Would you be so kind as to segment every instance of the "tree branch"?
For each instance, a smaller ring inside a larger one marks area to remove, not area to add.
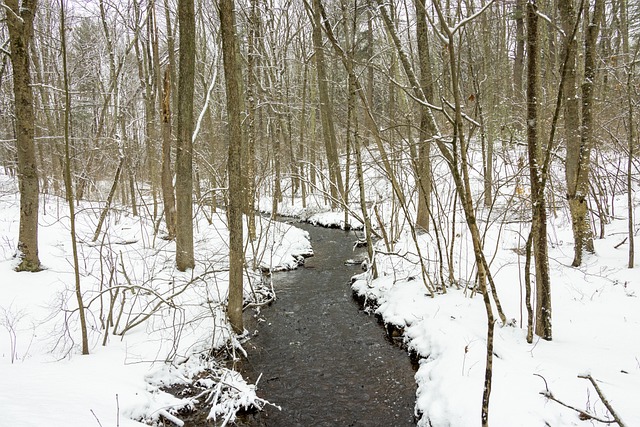
[[[621,427],[625,427],[625,425],[620,418],[604,395],[593,377],[589,374],[585,375],[578,375],[578,378],[586,379],[589,380],[594,387],[600,398],[613,417],[616,423]]]

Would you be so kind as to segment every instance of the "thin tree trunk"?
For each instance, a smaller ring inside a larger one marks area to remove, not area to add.
[[[305,161],[305,142],[304,138],[307,131],[305,126],[306,120],[307,94],[308,70],[308,63],[305,61],[303,74],[302,103],[300,118],[300,126],[298,150],[298,157],[299,165],[298,169],[300,174],[301,196],[303,209],[306,208],[307,185],[306,182],[307,177],[305,173],[306,168]]]
[[[524,21],[525,13],[525,6],[526,0],[516,0],[515,7],[516,35],[516,46],[514,62],[514,93],[520,100],[522,96],[523,86],[524,61],[525,33]]]
[[[164,74],[164,78],[160,87],[164,87],[159,98],[161,113],[162,151],[161,183],[162,189],[165,220],[169,240],[173,240],[176,236],[176,204],[171,163],[172,140],[171,131],[172,116],[171,111],[171,98],[170,93],[172,85],[170,81],[171,75],[170,69],[166,68]],[[160,79],[161,70],[157,69],[158,79]]]
[[[586,31],[585,40],[585,64],[584,79],[581,87],[582,91],[582,115],[580,148],[578,162],[577,178],[575,187],[569,189],[569,203],[574,205],[572,216],[572,224],[574,224],[575,246],[575,253],[573,266],[578,267],[582,262],[582,255],[583,251],[594,253],[593,234],[591,228],[591,223],[588,213],[589,178],[591,171],[591,153],[593,145],[593,129],[594,125],[593,116],[593,104],[595,100],[593,90],[596,77],[596,56],[597,42],[600,26],[604,12],[604,0],[595,0],[593,15]],[[588,20],[588,8],[585,8],[585,21]]]
[[[248,81],[247,90],[248,112],[247,123],[246,156],[245,160],[246,176],[246,182],[244,191],[245,197],[245,214],[247,215],[249,239],[256,240],[255,197],[255,158],[256,130],[257,90],[258,86],[256,77],[257,69],[256,64],[258,60],[257,39],[260,35],[260,15],[258,12],[258,0],[251,0],[249,16],[249,28],[247,60],[247,77]]]
[[[628,254],[628,268],[634,268],[635,264],[634,258],[635,258],[634,222],[633,185],[632,187],[634,147],[636,139],[636,128],[634,125],[634,110],[632,97],[634,93],[633,84],[633,78],[636,60],[640,51],[640,46],[637,46],[634,54],[633,60],[628,56],[628,51],[625,52],[628,61],[627,70],[627,94],[628,116],[628,145],[627,176],[628,230],[628,241],[629,245]],[[626,38],[628,38],[628,29],[624,27]],[[628,50],[628,41],[625,46]]]
[[[92,241],[93,242],[97,241],[101,231],[102,226],[110,209],[111,204],[115,195],[118,183],[120,179],[121,173],[125,160],[125,156],[121,155],[120,161],[116,170],[112,185],[103,209],[99,218],[98,223],[96,227]]]
[[[75,223],[75,212],[73,190],[71,175],[70,134],[70,109],[71,105],[69,87],[67,63],[65,20],[65,0],[60,0],[60,23],[61,51],[63,66],[63,79],[65,99],[64,122],[64,133],[65,161],[64,170],[67,199],[69,208],[70,222],[70,232],[72,244],[72,250],[74,267],[75,291],[78,307],[82,340],[82,355],[88,355],[89,351],[87,329],[80,279],[80,272]]]
[[[229,252],[230,271],[229,276],[229,294],[227,310],[229,321],[235,333],[240,334],[244,331],[242,312],[243,302],[243,268],[244,264],[242,212],[243,208],[243,198],[235,195],[242,195],[242,161],[241,157],[242,149],[242,98],[240,60],[239,50],[235,27],[234,0],[220,0],[219,7],[227,100],[227,111],[229,126],[229,144],[228,165],[229,185],[228,220],[230,237]]]
[[[176,233],[176,217],[175,196],[173,182],[173,176],[171,168],[171,148],[172,144],[171,131],[171,74],[170,65],[164,70],[164,77],[161,69],[160,62],[157,20],[155,10],[155,0],[154,0],[151,6],[152,32],[152,49],[154,76],[156,85],[158,108],[160,116],[161,150],[161,186],[164,210],[164,214],[167,231],[167,239],[174,240]]]
[[[343,193],[344,189],[338,156],[337,144],[333,118],[333,111],[332,104],[329,98],[329,91],[327,82],[326,65],[324,53],[324,49],[322,45],[322,28],[320,8],[320,0],[313,0],[313,40],[315,51],[315,57],[317,76],[317,80],[320,102],[320,109],[325,148],[329,170],[331,202],[332,206],[336,207],[338,201],[343,201]]]
[[[436,132],[429,119],[430,112],[426,106],[420,105],[420,125],[417,166],[418,170],[417,176],[418,182],[418,205],[416,225],[425,230],[429,230],[432,184],[431,171],[431,139]],[[430,51],[428,29],[426,18],[425,0],[414,0],[416,15],[417,44],[420,68],[420,83],[425,99],[430,102],[434,99],[433,81],[431,69]]]
[[[539,88],[538,63],[539,55],[538,36],[538,19],[536,2],[533,0],[527,4],[527,136],[533,217],[532,221],[533,247],[536,275],[536,321],[535,330],[536,334],[546,340],[552,340],[551,286],[549,272],[548,255],[546,205],[540,169],[540,157],[538,139],[538,98]]]

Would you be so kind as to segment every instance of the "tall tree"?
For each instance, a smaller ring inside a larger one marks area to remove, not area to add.
[[[596,77],[596,59],[597,41],[604,10],[604,0],[595,0],[592,16],[586,31],[584,43],[584,78],[581,86],[582,94],[582,114],[580,144],[575,182],[572,186],[568,186],[568,193],[574,233],[574,257],[573,266],[581,265],[583,251],[594,252],[593,236],[588,213],[587,200],[589,192],[589,181],[591,170],[591,153],[593,145],[593,131],[594,123],[593,119],[594,85]],[[588,21],[589,13],[588,6],[585,10],[585,21]]]
[[[526,0],[516,0],[514,13],[516,24],[516,45],[514,61],[513,79],[515,99],[522,99],[523,74],[524,68],[525,28],[524,24],[525,8],[525,4]]]
[[[176,235],[176,209],[174,189],[172,178],[171,161],[171,73],[170,68],[165,68],[164,77],[160,67],[159,43],[158,36],[157,20],[155,10],[155,0],[152,0],[150,13],[152,40],[152,58],[156,87],[162,140],[161,181],[161,185],[164,209],[164,216],[168,235],[168,239],[174,239]]]
[[[418,197],[417,226],[429,230],[430,215],[431,179],[431,162],[430,158],[431,144],[431,139],[436,132],[429,118],[430,112],[427,106],[422,104],[420,108],[420,127],[417,165]],[[433,81],[431,69],[429,38],[425,6],[425,0],[414,0],[416,15],[416,27],[417,45],[420,69],[420,84],[425,98],[428,102],[433,102]]]
[[[259,53],[257,48],[258,40],[261,35],[260,14],[258,8],[258,0],[251,0],[248,21],[249,27],[247,45],[247,99],[248,103],[247,118],[247,135],[246,142],[243,153],[245,170],[244,199],[245,197],[245,213],[247,217],[249,238],[253,241],[256,237],[255,202],[255,193],[256,189],[255,178],[255,148],[257,137],[256,126],[258,86],[257,72],[257,64],[259,57]]]
[[[570,37],[572,30],[577,24],[578,15],[573,0],[558,2],[562,26],[565,36],[563,41],[564,49],[567,55],[565,81],[563,88],[564,110],[564,123],[566,148],[565,176],[567,188],[567,197],[571,216],[575,247],[573,266],[579,266],[581,262],[584,243],[585,228],[589,227],[588,218],[581,214],[582,207],[586,208],[586,194],[578,195],[578,178],[581,167],[580,161],[581,151],[581,123],[580,100],[578,92],[577,59],[577,37]],[[590,249],[594,246],[591,242]]]
[[[242,193],[243,189],[242,164],[241,154],[242,150],[242,91],[239,48],[235,28],[234,0],[220,0],[219,7],[224,68],[227,98],[227,111],[229,127],[228,175],[229,185],[227,214],[230,237],[229,242],[229,296],[227,308],[227,314],[232,327],[236,333],[241,334],[244,330],[242,314],[243,298],[243,268],[244,264],[243,241],[243,225],[242,221],[243,201]]]
[[[176,263],[178,270],[183,271],[194,267],[193,216],[193,163],[192,159],[193,107],[195,68],[195,23],[194,0],[179,0],[178,5],[179,37],[179,50],[180,54],[179,71],[178,113],[177,136],[176,179]]]
[[[332,200],[332,206],[335,206],[337,201],[343,201],[343,182],[339,164],[336,135],[334,125],[333,109],[329,97],[328,81],[326,69],[326,63],[322,39],[322,25],[320,9],[321,5],[319,0],[313,0],[312,9],[312,19],[313,29],[312,35],[315,52],[314,55],[316,65],[318,89],[320,101],[320,112],[328,166],[329,166],[330,186],[330,192]]]
[[[41,269],[38,253],[38,230],[39,186],[34,137],[35,117],[34,113],[29,52],[29,47],[33,37],[33,24],[37,6],[37,0],[5,0],[4,3],[9,33],[13,74],[15,106],[18,171],[20,198],[20,220],[18,246],[21,261],[16,270],[33,272]]]
[[[70,135],[71,101],[69,87],[69,77],[67,63],[66,24],[66,9],[65,0],[60,0],[60,34],[64,93],[65,97],[64,104],[64,178],[70,218],[70,232],[72,243],[72,254],[74,266],[75,292],[78,305],[82,342],[82,355],[89,355],[89,350],[87,328],[84,303],[82,297],[80,277],[80,270],[77,243],[73,189],[71,175]],[[117,173],[119,176],[120,166]],[[103,216],[100,221],[104,221]]]
[[[533,215],[531,232],[532,236],[536,275],[536,334],[547,340],[551,340],[552,336],[551,289],[548,258],[546,203],[544,195],[544,182],[541,172],[541,166],[543,162],[540,155],[538,130],[539,76],[539,58],[540,54],[538,24],[538,14],[536,1],[532,0],[527,3],[527,139]]]
[[[563,47],[567,55],[565,70],[565,82],[563,88],[564,112],[564,127],[566,146],[565,177],[567,188],[567,194],[572,220],[577,219],[580,202],[576,196],[580,151],[580,103],[577,84],[577,37],[570,37],[573,33],[572,29],[577,25],[578,16],[573,0],[558,2],[558,8],[560,13],[561,23],[565,36],[563,40]],[[582,233],[583,225],[573,221],[573,231],[576,250],[573,263],[575,267],[580,264],[582,249]]]

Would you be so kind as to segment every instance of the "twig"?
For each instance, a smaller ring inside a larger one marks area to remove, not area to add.
[[[622,245],[627,241],[628,237],[625,237],[621,242],[614,246],[615,249],[619,248]],[[586,377],[582,377],[578,376],[581,378],[585,378]]]
[[[100,421],[93,410],[91,408],[90,411],[96,420],[99,426],[102,427],[103,427]]]
[[[604,404],[620,427],[625,427],[625,425],[620,418],[604,395],[594,379],[590,374],[585,375],[578,375],[578,378],[586,379],[589,380],[594,387],[600,398],[603,403]]]

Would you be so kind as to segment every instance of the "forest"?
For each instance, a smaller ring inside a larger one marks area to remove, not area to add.
[[[286,403],[261,388],[260,378],[249,378],[239,366],[252,358],[252,339],[268,329],[270,315],[286,300],[277,285],[315,253],[315,236],[299,223],[339,229],[333,236],[350,236],[354,258],[344,262],[363,266],[330,285],[348,287],[348,293],[415,362],[412,426],[513,426],[640,425],[640,315],[637,235],[639,231],[640,2],[613,0],[0,0],[0,376],[8,386],[0,390],[1,425],[205,425],[188,421],[190,414],[201,412],[209,425],[241,424],[246,411],[287,411]],[[177,385],[199,391],[188,396],[175,392]],[[349,425],[377,425],[363,416]],[[296,314],[312,319],[313,307]],[[327,324],[348,322],[335,316]]]

